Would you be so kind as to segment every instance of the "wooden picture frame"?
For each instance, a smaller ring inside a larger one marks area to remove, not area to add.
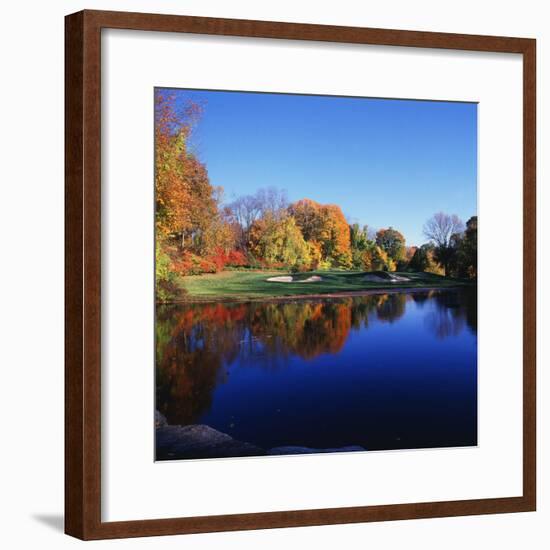
[[[347,523],[532,511],[536,508],[536,389],[535,385],[536,291],[535,106],[536,102],[535,69],[536,41],[531,39],[256,21],[84,10],[66,17],[65,44],[66,66],[66,134],[65,307],[66,329],[65,362],[65,436],[65,532],[81,539],[97,539]],[[336,42],[522,54],[523,58],[523,245],[523,496],[515,497],[290,511],[116,522],[101,522],[101,314],[101,126],[101,61],[100,42],[101,30],[105,28],[247,37]]]

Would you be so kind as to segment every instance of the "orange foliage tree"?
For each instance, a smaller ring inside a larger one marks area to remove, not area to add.
[[[173,97],[160,90],[155,94],[155,202],[157,283],[161,282],[161,287],[173,281],[176,275],[216,271],[223,268],[235,245],[236,229],[232,222],[220,206],[223,198],[223,189],[211,185],[206,167],[191,151],[189,145],[190,134],[201,113],[201,107],[189,101],[178,109]]]
[[[303,199],[290,205],[288,210],[291,216],[295,219],[298,226],[301,230],[305,240],[321,251],[321,262],[325,261],[331,266],[347,268],[351,267],[351,255],[350,232],[349,226],[339,206],[335,205],[322,205],[310,199]]]
[[[161,240],[171,235],[181,235],[191,224],[188,207],[191,195],[190,183],[186,177],[183,163],[187,155],[187,140],[191,129],[190,122],[183,122],[175,111],[172,98],[158,91],[155,96],[155,179],[156,225],[157,235]]]

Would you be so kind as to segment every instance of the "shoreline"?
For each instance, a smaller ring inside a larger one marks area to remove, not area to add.
[[[338,447],[317,448],[300,445],[282,445],[266,448],[252,443],[239,440],[206,424],[171,425],[157,409],[155,415],[155,461],[166,461],[186,459],[201,459],[270,456],[287,455],[322,454],[340,452],[357,452],[369,450],[361,445],[350,445]]]
[[[300,300],[304,301],[309,299],[314,300],[329,298],[342,298],[386,294],[438,291],[453,290],[477,287],[477,285],[457,284],[458,285],[440,286],[406,287],[402,286],[396,287],[378,288],[359,290],[340,291],[325,293],[299,294],[293,295],[250,297],[252,296],[233,296],[191,297],[179,300],[174,300],[162,302],[155,302],[155,305],[175,305],[205,303],[216,303],[225,302],[229,303],[248,302],[272,302]]]

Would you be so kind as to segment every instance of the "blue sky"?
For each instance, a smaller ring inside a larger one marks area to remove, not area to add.
[[[456,214],[465,221],[476,213],[477,179],[477,104],[467,103],[399,100],[234,92],[171,90],[180,102],[187,98],[204,104],[204,112],[192,136],[191,147],[207,167],[212,185],[223,186],[227,203],[236,196],[254,193],[258,188],[274,186],[286,190],[291,202],[307,197],[322,203],[335,203],[340,205],[347,219],[376,229],[391,226],[401,231],[410,245],[423,243],[422,227],[425,220],[438,211]]]

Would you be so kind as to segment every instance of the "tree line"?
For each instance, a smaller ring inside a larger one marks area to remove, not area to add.
[[[189,146],[190,136],[201,115],[202,107],[189,101],[177,107],[174,98],[159,90],[155,97],[155,186],[156,276],[160,291],[168,291],[178,276],[215,272],[228,268],[286,269],[296,271],[337,268],[371,271],[381,270],[392,271],[409,269],[472,278],[477,274],[477,217],[470,218],[465,227],[459,217],[438,213],[425,223],[424,232],[428,242],[420,247],[408,247],[402,234],[392,226],[374,231],[367,227],[348,223],[340,207],[334,204],[322,204],[307,198],[290,203],[285,192],[274,188],[260,189],[254,194],[239,197],[230,202],[224,201],[223,188],[213,186],[210,182],[206,166],[198,159]]]

